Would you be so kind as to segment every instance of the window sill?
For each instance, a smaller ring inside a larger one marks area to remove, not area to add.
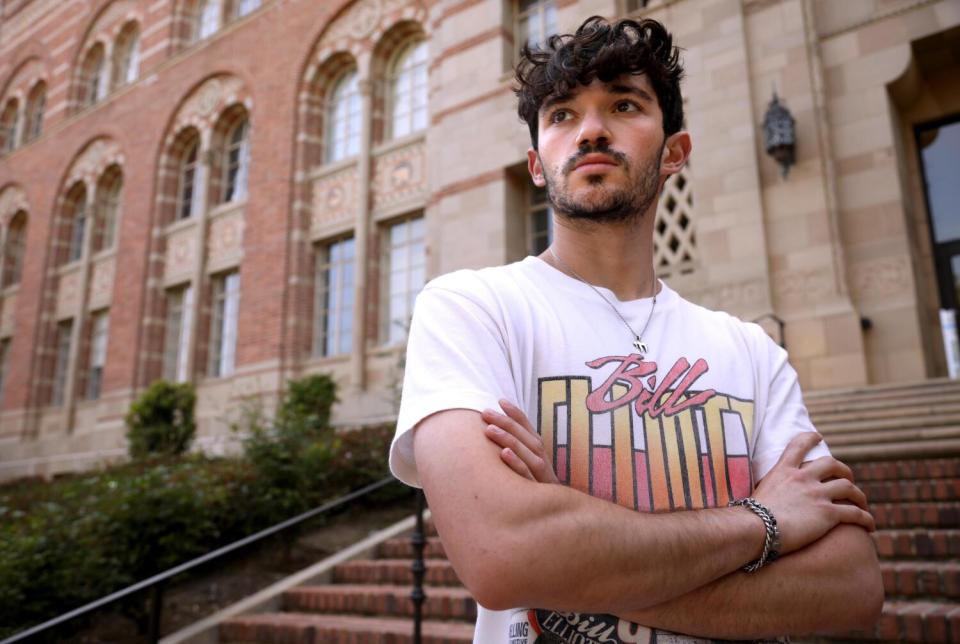
[[[193,227],[199,218],[194,215],[191,216],[183,219],[179,219],[167,225],[164,229],[164,233],[168,235]]]
[[[16,295],[20,289],[20,282],[16,283],[8,286],[1,290],[0,291],[0,298],[4,298]]]
[[[344,354],[340,354],[327,356],[319,356],[311,355],[305,359],[304,366],[309,367],[316,367],[329,366],[343,364],[349,364],[351,361],[352,354],[348,353]]]
[[[211,219],[225,216],[242,209],[247,205],[247,198],[246,196],[241,200],[239,200],[228,202],[218,204],[209,210],[208,217]]]
[[[335,174],[345,170],[350,169],[358,165],[359,156],[353,156],[348,158],[334,162],[325,163],[316,167],[310,171],[308,175],[309,179],[314,180]]]
[[[373,146],[372,152],[375,157],[410,145],[424,141],[428,130],[424,129],[395,139],[390,139]]]

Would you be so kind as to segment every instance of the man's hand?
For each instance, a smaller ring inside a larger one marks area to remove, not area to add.
[[[763,479],[752,495],[773,513],[777,520],[781,535],[781,554],[788,554],[816,541],[841,522],[858,525],[870,531],[875,529],[874,519],[867,509],[867,501],[863,492],[854,484],[851,469],[829,455],[804,464],[804,456],[823,439],[816,432],[803,432],[792,439],[778,462]],[[486,409],[480,416],[487,423],[486,436],[501,448],[500,457],[513,471],[531,480],[543,483],[558,483],[557,478],[541,439],[522,410],[507,401],[499,401],[505,414]]]
[[[498,401],[506,415],[490,410],[485,410],[480,416],[488,424],[485,429],[486,436],[501,448],[500,455],[502,461],[518,474],[531,480],[543,483],[559,483],[553,465],[548,456],[541,439],[526,416],[519,408],[505,400]]]

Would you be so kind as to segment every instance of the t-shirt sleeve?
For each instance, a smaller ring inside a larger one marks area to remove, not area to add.
[[[428,285],[417,298],[408,339],[405,369],[397,427],[389,458],[391,470],[396,477],[408,485],[420,486],[413,450],[413,430],[421,420],[440,411],[452,409],[467,409],[481,411],[486,408],[499,409],[498,399],[518,400],[515,382],[512,376],[503,333],[489,312],[472,297],[446,288]]]
[[[791,439],[799,433],[815,430],[803,400],[796,371],[789,363],[787,352],[772,341],[761,329],[762,341],[766,346],[758,354],[767,356],[767,369],[763,370],[769,377],[769,386],[754,448],[752,462],[755,481],[760,481],[777,462]],[[826,442],[822,441],[806,454],[804,461],[808,461],[830,454]]]

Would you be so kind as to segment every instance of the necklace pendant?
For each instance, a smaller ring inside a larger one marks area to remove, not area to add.
[[[639,335],[632,344],[641,355],[642,358],[648,352],[648,348],[646,344],[641,340]]]

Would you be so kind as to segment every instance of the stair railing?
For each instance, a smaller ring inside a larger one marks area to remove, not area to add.
[[[785,322],[773,312],[769,312],[753,320],[754,323],[759,323],[768,319],[773,321],[778,325],[779,341],[778,343],[781,348],[786,349],[785,338]]]
[[[266,539],[367,495],[396,481],[395,477],[389,476],[376,482],[282,522],[141,581],[7,638],[1,644],[12,644],[23,641],[43,633],[48,633],[53,629],[73,619],[96,612],[134,594],[149,590],[151,594],[148,637],[150,644],[159,643],[163,603],[163,589],[167,581],[176,576]]]
[[[413,644],[421,644],[422,614],[422,607],[426,597],[423,587],[423,579],[425,574],[424,549],[427,542],[424,529],[423,516],[425,504],[425,498],[422,490],[417,490],[416,526],[411,541],[413,547],[414,557],[412,567],[414,583],[411,595],[414,605]]]

